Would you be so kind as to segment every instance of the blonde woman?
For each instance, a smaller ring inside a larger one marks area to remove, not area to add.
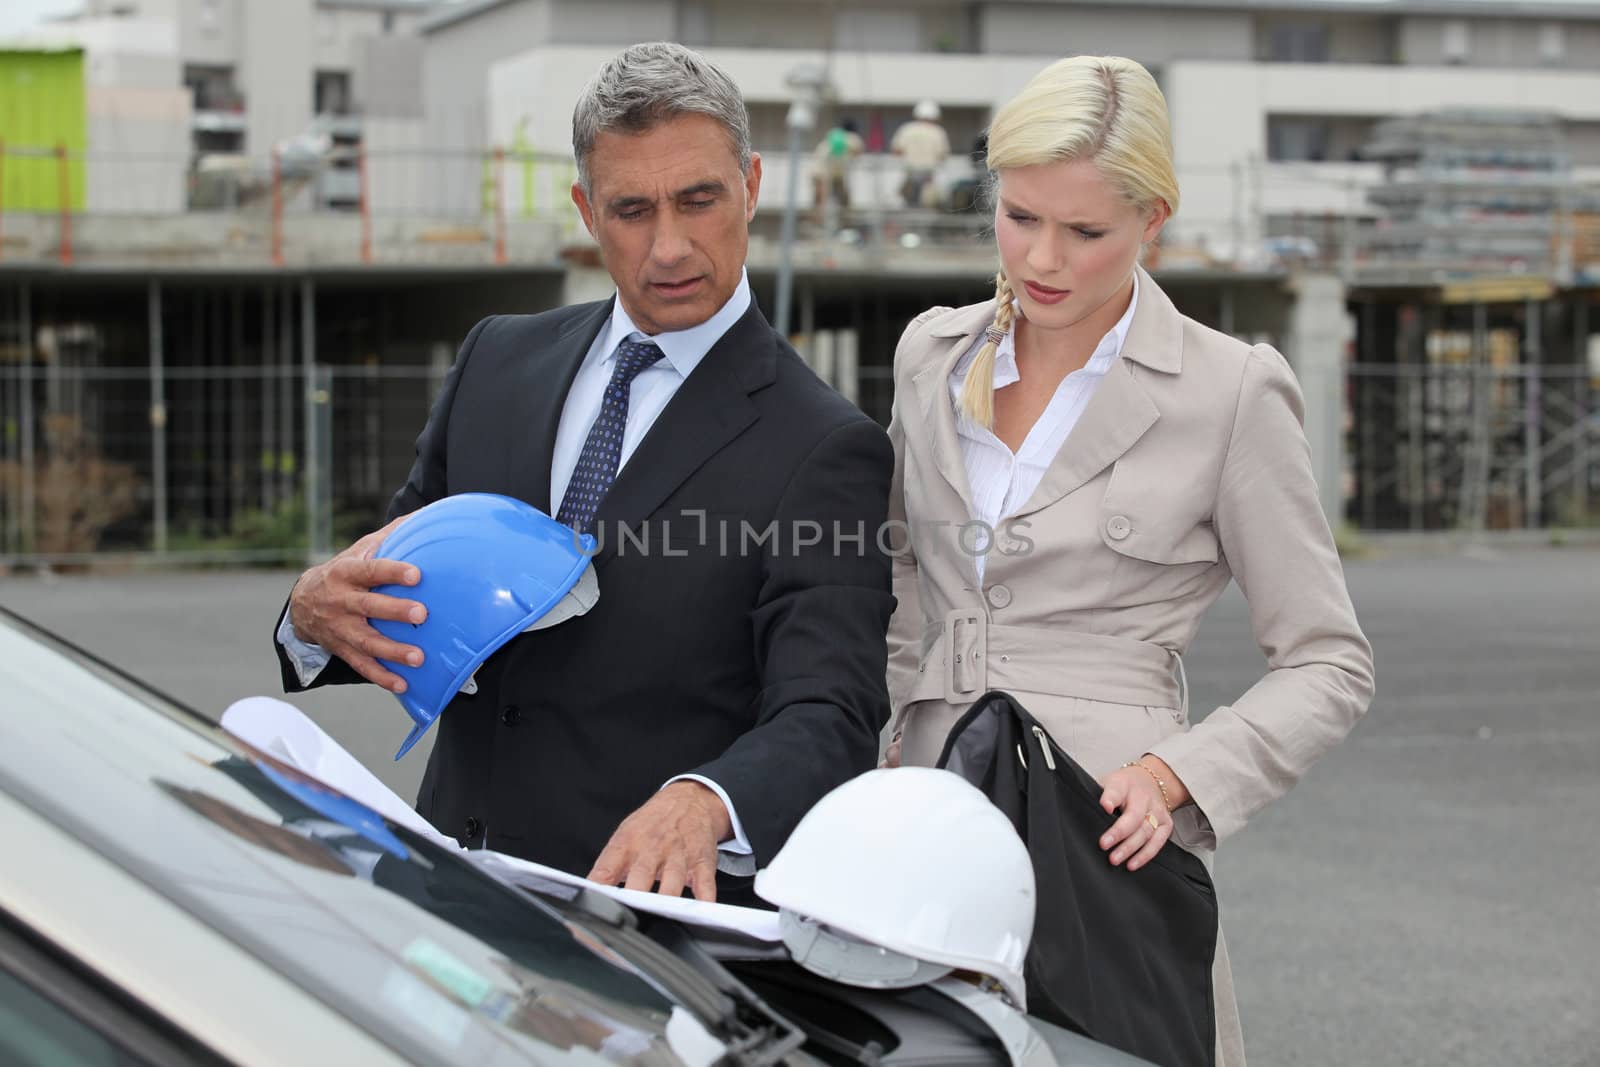
[[[958,309],[935,308],[914,319],[896,350],[892,516],[909,524],[909,546],[896,561],[889,683],[895,716],[889,762],[932,764],[959,715],[988,688],[1011,692],[1104,788],[1102,806],[1121,815],[1099,843],[1109,862],[1138,870],[1171,841],[1205,858],[1262,806],[1285,793],[1320,755],[1342,739],[1367,708],[1373,689],[1371,650],[1358,626],[1311,472],[1297,381],[1279,352],[1222,335],[1182,315],[1137,261],[1179,205],[1165,100],[1146,69],[1122,57],[1076,57],[1049,66],[996,115],[988,134],[1000,268],[993,301]],[[1248,692],[1191,727],[1181,656],[1230,578],[1238,581],[1269,670]],[[1214,976],[1219,1064],[1244,1062],[1225,946],[1219,941]]]

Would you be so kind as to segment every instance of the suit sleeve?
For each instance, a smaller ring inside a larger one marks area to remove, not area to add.
[[[1256,346],[1246,360],[1232,432],[1217,491],[1214,519],[1224,556],[1248,603],[1253,633],[1268,662],[1269,672],[1232,705],[1218,708],[1188,732],[1168,738],[1150,751],[1167,762],[1187,787],[1203,817],[1199,845],[1210,846],[1238,831],[1254,813],[1289,790],[1320,756],[1342,740],[1368,708],[1374,688],[1372,651],[1358,624],[1330,530],[1319,501],[1303,426],[1303,404],[1299,387],[1282,355],[1268,346]]]
[[[764,579],[751,618],[761,684],[754,728],[741,736],[721,756],[693,771],[720,784],[737,809],[759,866],[768,863],[806,811],[828,791],[876,765],[879,734],[887,719],[885,634],[893,606],[889,560],[877,540],[885,518],[894,456],[882,428],[867,419],[854,419],[829,433],[795,471],[776,512],[776,537],[766,550]],[[820,543],[806,544],[820,528]]]
[[[391,500],[384,522],[388,522],[447,495],[446,448],[449,419],[461,377],[471,354],[486,325],[493,320],[492,316],[479,321],[469,333],[445,379],[415,446],[415,460],[405,483]],[[291,693],[330,684],[350,684],[366,682],[363,678],[341,660],[333,657],[309,683],[303,682],[288,651],[277,638],[278,630],[284,626],[288,610],[287,600],[274,626],[274,649],[278,659],[284,692]]]

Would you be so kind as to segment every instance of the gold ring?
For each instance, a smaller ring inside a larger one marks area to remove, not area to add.
[[[1145,819],[1149,824],[1153,832],[1158,831],[1160,827],[1159,823],[1154,813],[1147,813]]]

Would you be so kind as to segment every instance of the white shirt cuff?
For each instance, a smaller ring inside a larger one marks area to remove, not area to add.
[[[719,851],[739,856],[747,856],[753,854],[736,811],[725,791],[716,783],[700,775],[687,774],[678,776],[668,781],[663,787],[684,780],[693,781],[703,785],[715,793],[723,804],[730,818],[733,838],[718,845]]]
[[[301,641],[296,634],[289,617],[289,611],[285,608],[276,633],[276,639],[287,655],[302,686],[309,687],[331,660],[331,656],[320,646]]]

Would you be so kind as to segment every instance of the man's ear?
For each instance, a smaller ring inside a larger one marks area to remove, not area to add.
[[[597,239],[593,208],[588,199],[580,182],[574,182],[571,188],[571,196],[589,233]]]
[[[747,223],[753,220],[757,206],[762,174],[761,158],[759,153],[752,152],[749,172],[745,177],[745,186],[747,194],[746,215]]]

